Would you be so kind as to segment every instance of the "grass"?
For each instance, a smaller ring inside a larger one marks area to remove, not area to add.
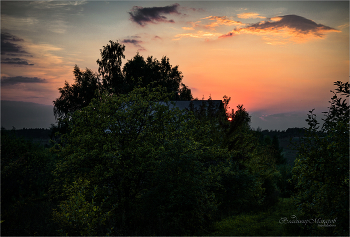
[[[279,220],[284,217],[290,218],[292,214],[293,215],[297,215],[297,211],[293,204],[291,198],[280,198],[278,203],[267,211],[263,211],[251,213],[245,213],[235,216],[230,217],[215,223],[215,231],[211,235],[218,236],[258,236],[256,235],[265,236],[271,236],[294,235],[293,233],[289,233],[294,228],[286,228],[286,224],[279,223]]]

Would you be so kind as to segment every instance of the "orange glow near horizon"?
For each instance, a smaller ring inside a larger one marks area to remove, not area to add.
[[[2,52],[1,77],[7,79],[8,84],[2,84],[2,100],[22,101],[50,105],[59,95],[58,88],[63,87],[65,82],[74,83],[73,67],[76,63],[81,70],[89,68],[94,72],[98,71],[96,60],[100,58],[100,50],[112,40],[125,45],[123,65],[135,56],[137,52],[145,58],[152,56],[159,60],[166,55],[172,66],[179,65],[178,69],[183,75],[183,83],[191,89],[194,98],[205,99],[222,100],[224,95],[232,98],[229,107],[234,108],[241,103],[247,111],[264,111],[264,115],[294,111],[308,111],[315,107],[326,107],[331,95],[329,91],[333,89],[333,81],[349,81],[349,3],[337,1],[331,4],[324,2],[273,2],[216,2],[182,2],[174,5],[164,2],[140,2],[140,8],[149,8],[138,17],[132,18],[129,13],[135,6],[135,1],[101,3],[92,1],[83,1],[76,5],[65,2],[14,2],[2,1],[1,5],[2,9]],[[50,14],[40,14],[50,8]],[[164,11],[166,5],[172,12]],[[24,9],[27,15],[23,16]]]

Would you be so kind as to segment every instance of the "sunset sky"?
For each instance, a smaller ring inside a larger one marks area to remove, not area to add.
[[[73,83],[73,68],[76,63],[81,69],[89,68],[97,72],[96,60],[100,58],[100,49],[108,44],[109,40],[118,41],[126,47],[124,64],[138,52],[145,57],[152,56],[159,59],[166,55],[173,66],[179,65],[179,69],[183,74],[183,81],[192,91],[194,97],[219,100],[225,95],[231,97],[230,108],[242,103],[252,117],[252,127],[266,129],[283,129],[306,126],[305,120],[309,110],[315,108],[318,113],[326,110],[334,88],[333,81],[349,81],[349,1],[313,1],[309,2],[297,1],[242,2],[236,1],[111,1],[83,1],[73,2],[61,1],[31,2],[1,1],[1,92],[2,108],[2,126],[37,127],[28,123],[14,124],[17,118],[9,119],[11,113],[12,117],[19,116],[19,103],[51,109],[52,103],[59,95],[58,88],[63,87],[65,81]],[[49,127],[45,124],[41,127]]]

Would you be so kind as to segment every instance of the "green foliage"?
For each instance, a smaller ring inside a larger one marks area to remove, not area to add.
[[[67,186],[65,185],[64,187],[69,198],[58,206],[60,211],[54,210],[53,215],[54,220],[58,223],[64,228],[68,229],[68,233],[69,232],[74,235],[91,236],[96,235],[99,231],[104,226],[106,221],[110,214],[110,212],[103,212],[102,209],[105,200],[99,203],[95,200],[97,196],[98,190],[97,185],[93,190],[89,190],[89,186],[90,182],[86,180],[80,178],[76,181],[74,181],[72,185]],[[61,228],[58,233],[65,235],[66,234]],[[105,235],[109,235],[108,231]]]
[[[200,117],[202,123],[206,121],[210,121],[211,127],[211,137],[215,138],[214,142],[219,146],[227,150],[227,154],[229,155],[229,159],[220,162],[219,166],[221,168],[217,175],[216,185],[212,186],[219,204],[218,208],[220,217],[239,213],[243,211],[254,210],[261,208],[268,208],[277,202],[279,193],[276,183],[280,175],[275,166],[275,160],[268,147],[259,143],[258,136],[249,128],[250,118],[243,105],[239,105],[237,110],[233,115],[233,120],[227,123],[227,117],[225,113],[224,116],[216,115],[216,120],[208,113],[202,113]],[[224,101],[229,102],[228,98],[224,96]],[[220,118],[225,120],[220,121]]]
[[[160,86],[166,88],[167,92],[170,93],[170,100],[189,100],[193,99],[190,89],[181,82],[183,78],[181,71],[178,70],[178,66],[172,67],[169,61],[169,58],[165,57],[165,56],[159,61],[151,56],[149,56],[146,60],[138,54],[136,54],[133,59],[129,60],[123,67],[124,81],[123,85],[125,89],[123,93],[126,93],[131,91],[138,86],[144,87],[149,86],[156,87]]]
[[[209,147],[214,144],[223,148],[226,148],[226,138],[225,134],[230,125],[228,121],[228,116],[226,113],[226,108],[231,98],[229,98],[226,96],[223,97],[223,103],[218,106],[214,104],[210,96],[209,95],[209,100],[203,101],[199,108],[195,108],[193,103],[191,102],[188,109],[192,112],[200,124],[201,127],[207,128],[200,130],[195,134],[198,140],[199,138],[203,143],[206,139],[206,143]],[[204,131],[206,133],[200,133]]]
[[[280,196],[284,198],[288,198],[292,196],[293,195],[295,191],[294,184],[291,179],[292,179],[292,171],[293,167],[289,165],[285,164],[281,164],[283,165],[278,165],[277,168],[279,171],[281,175],[277,182],[277,185],[281,193],[281,195]]]
[[[275,157],[277,165],[286,164],[286,160],[284,156],[282,155],[283,149],[284,148],[280,148],[279,141],[277,137],[278,136],[273,136],[272,142],[271,143],[273,156]]]
[[[238,110],[232,115],[232,120],[230,124],[229,128],[226,134],[227,138],[226,139],[228,147],[229,150],[233,150],[237,147],[248,147],[243,144],[244,143],[249,141],[245,141],[246,135],[250,136],[249,131],[250,133],[250,123],[251,119],[248,113],[243,106],[244,105],[239,105],[237,106]]]
[[[75,78],[75,83],[71,85],[66,81],[64,87],[59,89],[60,97],[53,101],[54,107],[54,112],[55,118],[65,118],[71,113],[82,108],[87,106],[91,101],[92,99],[96,97],[96,93],[101,87],[99,79],[97,75],[93,73],[90,69],[86,69],[86,71],[81,71],[79,67],[76,64],[73,71]]]
[[[270,208],[269,210],[263,211],[246,212],[244,213],[226,218],[215,223],[213,233],[210,235],[217,236],[291,236],[303,234],[301,232],[297,232],[299,225],[297,224],[283,224],[279,222],[283,217],[291,218],[289,217],[298,213],[293,202],[291,198],[280,198],[276,206]]]
[[[220,204],[219,209],[221,216],[235,215],[242,212],[255,209],[259,206],[263,193],[262,184],[257,175],[251,173],[245,169],[243,170],[237,169],[237,165],[231,164],[230,169],[226,169],[226,172],[220,175],[220,185],[218,190],[216,190],[216,196]]]
[[[328,227],[320,228],[309,225],[305,227],[311,234],[345,235],[349,235],[349,148],[349,106],[346,99],[349,95],[349,83],[336,82],[337,89],[331,101],[330,109],[326,116],[320,134],[318,130],[318,123],[315,116],[311,110],[307,120],[309,125],[308,130],[303,140],[298,146],[299,155],[296,160],[295,166],[293,170],[293,179],[296,184],[297,192],[295,199],[299,209],[306,218],[311,218],[336,219],[336,227],[326,228]],[[343,100],[339,95],[347,96]]]
[[[15,131],[11,131],[1,130],[1,218],[3,222],[1,225],[3,235],[40,235],[55,234],[51,230],[52,225],[51,218],[51,209],[53,205],[49,200],[48,194],[48,190],[53,178],[51,172],[54,169],[55,163],[54,157],[45,148],[23,138],[16,137]]]
[[[228,155],[223,150],[215,147],[207,147],[195,139],[198,131],[205,129],[190,113],[185,113],[177,108],[170,109],[167,101],[168,95],[161,89],[151,89],[139,88],[126,95],[113,96],[105,94],[99,100],[95,100],[87,107],[74,113],[68,122],[71,132],[63,136],[64,143],[59,152],[59,162],[55,171],[55,183],[52,187],[52,191],[61,202],[61,207],[67,206],[73,200],[72,195],[64,192],[66,186],[79,179],[88,180],[93,187],[97,186],[99,191],[95,198],[101,200],[108,195],[109,198],[101,209],[102,213],[110,212],[108,219],[108,228],[113,228],[113,234],[141,234],[145,233],[156,234],[191,234],[205,228],[215,208],[215,202],[214,197],[207,187],[211,178],[204,165]],[[76,227],[72,226],[62,230],[72,235],[69,231]],[[96,234],[106,234],[108,230],[98,230]],[[144,201],[150,199],[155,201],[149,203]],[[61,216],[68,214],[61,211]],[[111,206],[116,207],[111,211]],[[150,216],[150,212],[156,214]],[[166,101],[161,103],[157,101]]]
[[[203,163],[203,156],[209,156],[208,158],[213,159],[216,155],[207,150],[208,154],[203,154],[204,150],[200,144],[192,143],[185,141],[177,140],[171,141],[165,146],[165,150],[161,152],[157,158],[157,162],[152,176],[150,176],[149,187],[140,199],[141,215],[144,217],[143,224],[147,224],[147,229],[152,228],[157,230],[156,234],[169,235],[192,235],[200,231],[204,231],[210,223],[213,214],[216,209],[216,205],[214,193],[209,190],[210,182],[213,176],[206,168]],[[145,232],[151,235],[152,232]]]

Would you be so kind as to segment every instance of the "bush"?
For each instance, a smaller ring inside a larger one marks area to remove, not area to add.
[[[40,235],[55,234],[52,230],[51,212],[54,205],[49,199],[48,191],[53,179],[51,172],[54,168],[55,160],[48,150],[41,146],[25,139],[16,136],[14,131],[1,130],[1,205],[2,235]]]
[[[277,169],[278,169],[281,175],[278,180],[277,183],[277,185],[280,191],[280,196],[283,198],[287,198],[291,197],[292,193],[293,195],[295,191],[294,185],[291,179],[292,179],[292,166],[285,164],[281,165],[278,165]]]
[[[337,89],[331,101],[331,105],[325,119],[320,133],[318,130],[318,123],[312,110],[308,117],[309,128],[303,140],[298,146],[299,155],[296,160],[293,170],[293,179],[296,185],[297,194],[295,196],[296,203],[304,218],[319,218],[325,220],[336,220],[336,227],[318,227],[318,225],[306,225],[305,228],[310,234],[324,235],[349,235],[349,106],[346,100],[338,96],[349,96],[349,83],[336,82]]]

